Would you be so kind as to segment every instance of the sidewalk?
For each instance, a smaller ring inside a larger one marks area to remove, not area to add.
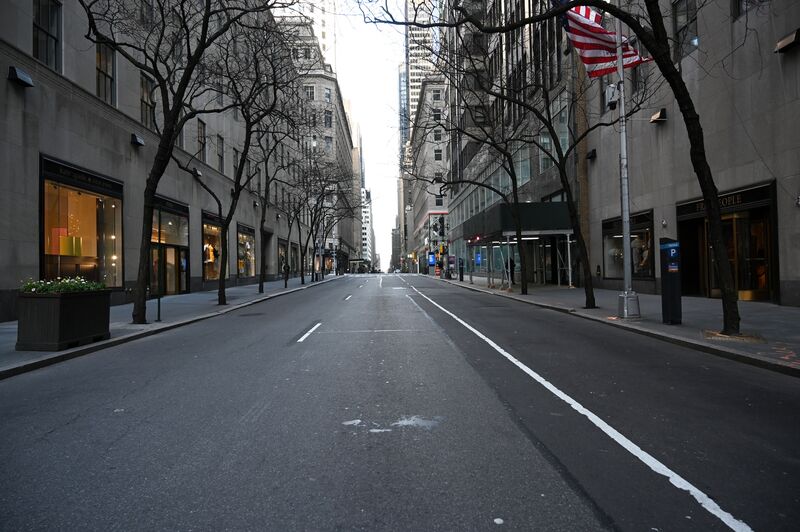
[[[306,275],[306,284],[301,286],[299,277],[290,279],[285,290],[283,280],[264,283],[264,294],[258,294],[258,284],[230,287],[226,291],[228,305],[220,307],[217,303],[217,290],[190,293],[163,297],[161,301],[161,322],[156,322],[157,310],[157,300],[147,301],[147,324],[132,324],[131,319],[133,303],[110,307],[110,339],[56,352],[16,351],[17,321],[0,323],[0,380],[8,377],[140,338],[169,330],[184,325],[216,316],[278,296],[315,286],[321,283],[311,283]],[[341,278],[331,275],[326,277],[323,283]]]
[[[498,289],[488,289],[486,277],[474,277],[472,285],[465,274],[465,281],[449,280],[444,282],[517,300],[615,326],[709,353],[800,377],[800,308],[781,306],[764,302],[739,301],[742,337],[727,337],[717,334],[722,327],[722,309],[720,300],[700,297],[682,297],[682,325],[669,325],[662,323],[661,295],[639,294],[641,319],[627,321],[617,317],[617,290],[594,289],[597,309],[585,310],[585,293],[583,289],[552,286],[529,285],[528,295],[521,295],[519,282],[513,288],[514,292]]]

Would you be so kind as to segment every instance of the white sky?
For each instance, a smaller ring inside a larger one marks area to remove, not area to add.
[[[361,131],[363,154],[365,164],[366,188],[371,190],[376,250],[380,257],[382,270],[387,271],[391,257],[391,231],[394,226],[397,212],[397,189],[399,141],[398,122],[398,68],[404,58],[403,29],[382,25],[365,24],[353,0],[340,0],[336,25],[338,39],[336,45],[337,76],[344,99],[350,100],[354,135],[357,123]]]

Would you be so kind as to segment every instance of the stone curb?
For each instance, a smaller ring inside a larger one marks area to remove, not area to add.
[[[443,279],[445,283],[486,294],[498,296],[539,307],[572,315],[580,318],[615,327],[646,336],[666,342],[700,351],[713,355],[796,377],[800,377],[800,368],[784,364],[765,357],[761,357],[735,349],[720,347],[661,332],[651,330],[635,325],[637,324],[612,321],[583,313],[579,310],[571,307],[533,301],[509,294],[505,294],[492,291],[475,286],[465,285],[459,282]]]
[[[341,278],[346,276],[336,276],[306,285],[267,295],[242,303],[205,314],[188,318],[168,324],[150,327],[146,329],[114,338],[63,351],[58,353],[12,367],[0,370],[0,380],[55,364],[105,349],[164,332],[183,326],[226,314],[255,304],[316,286]]]

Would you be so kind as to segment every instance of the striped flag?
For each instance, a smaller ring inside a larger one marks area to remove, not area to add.
[[[616,72],[617,66],[616,36],[614,32],[607,30],[601,25],[602,19],[601,15],[589,7],[579,6],[571,9],[562,16],[562,21],[569,40],[577,52],[585,66],[589,77],[593,78]],[[651,59],[643,59],[637,51],[629,45],[623,36],[623,68],[631,68]],[[563,4],[564,0],[552,0],[553,4],[557,6]]]

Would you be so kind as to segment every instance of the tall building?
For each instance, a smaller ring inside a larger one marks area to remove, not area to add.
[[[296,41],[290,44],[301,51],[294,54],[302,74],[300,82],[307,114],[310,119],[301,132],[305,146],[310,146],[316,160],[336,172],[336,192],[325,199],[330,203],[327,215],[321,220],[322,232],[319,244],[324,250],[323,255],[324,265],[327,270],[346,268],[350,261],[359,261],[361,244],[359,231],[360,221],[360,157],[353,140],[346,102],[342,96],[336,75],[330,64],[326,63],[318,40],[306,17],[283,17],[282,23],[296,27]]]
[[[402,163],[404,151],[409,138],[409,132],[411,116],[409,112],[408,77],[406,63],[401,63],[398,68],[398,123],[399,133],[398,160]]]
[[[362,260],[374,267],[375,253],[375,237],[373,221],[371,193],[370,190],[361,188],[361,214],[362,226],[361,230],[362,244],[362,251],[361,256]]]
[[[793,0],[774,0],[770,2],[687,2],[685,24],[667,27],[675,41],[673,56],[690,91],[704,130],[706,154],[719,194],[724,237],[739,298],[800,306],[800,184],[797,155],[800,151],[800,132],[796,119],[800,113],[800,56],[798,46],[782,48],[786,35],[795,35],[800,17],[800,3]],[[628,122],[628,157],[631,215],[631,256],[634,290],[651,294],[660,291],[659,239],[672,238],[680,244],[682,293],[690,296],[719,297],[720,292],[714,269],[704,200],[690,160],[687,135],[678,104],[665,85],[649,97],[645,107]],[[607,288],[620,288],[623,267],[618,170],[619,139],[612,128],[595,129],[586,141],[596,156],[588,164],[589,227],[591,232],[590,261],[597,269],[597,285]],[[633,99],[643,92],[643,80],[659,76],[651,63],[626,71],[626,94]],[[599,85],[590,103],[595,110],[590,119],[592,124],[615,116],[616,112],[604,107]]]
[[[431,28],[423,28],[412,26],[406,26],[405,41],[405,56],[408,105],[408,118],[409,128],[412,128],[419,101],[421,85],[425,78],[434,71],[433,55],[434,57],[432,32]],[[406,20],[412,21],[422,24],[430,23],[433,19],[433,14],[436,7],[434,0],[406,0],[405,12]]]
[[[275,10],[282,15],[290,17],[299,15],[310,19],[313,30],[318,42],[325,62],[331,65],[335,73],[337,60],[336,51],[337,30],[336,25],[336,12],[337,4],[336,0],[299,0],[296,4],[285,8]]]
[[[448,137],[443,131],[447,122],[447,87],[443,77],[430,77],[421,84],[419,106],[411,133],[410,143],[411,163],[410,172],[414,179],[409,182],[412,199],[409,205],[410,230],[408,247],[416,263],[414,271],[434,273],[435,268],[431,267],[430,260],[438,267],[446,266],[449,224],[447,198],[444,192],[446,174],[449,162],[450,153]]]

